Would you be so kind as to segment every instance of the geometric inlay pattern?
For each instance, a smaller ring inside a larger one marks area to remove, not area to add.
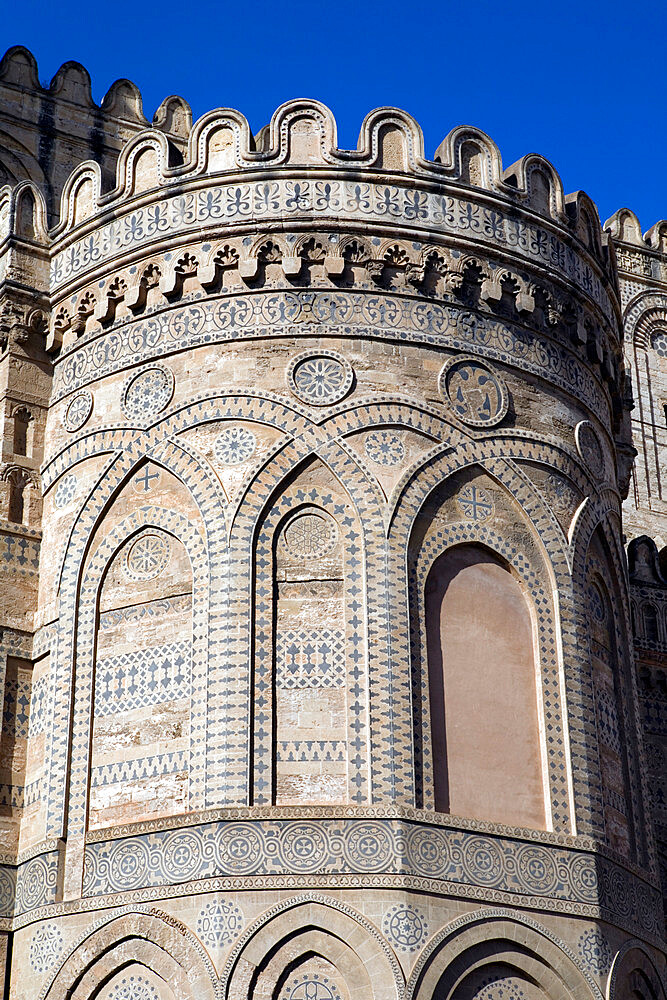
[[[575,440],[580,457],[594,478],[598,480],[602,478],[605,470],[604,453],[597,433],[590,421],[585,420],[578,423],[575,429]]]
[[[652,348],[660,357],[667,358],[667,330],[658,330],[652,335],[650,343]]]
[[[63,947],[63,936],[57,924],[42,924],[34,933],[30,944],[29,961],[33,970],[39,973],[47,971],[55,962]]]
[[[160,1000],[159,995],[155,987],[142,977],[131,975],[123,978],[117,985],[116,984],[108,995],[108,1000]]]
[[[188,640],[170,644],[138,650],[99,660],[96,668],[95,691],[95,715],[108,715],[117,713],[122,707],[124,711],[190,697],[191,644]]]
[[[174,386],[174,377],[172,371],[162,364],[153,365],[131,376],[124,384],[121,400],[121,407],[126,416],[130,418],[148,418],[162,411],[167,405],[172,397]]]
[[[398,464],[402,461],[405,455],[405,447],[403,441],[395,432],[387,430],[380,430],[370,433],[367,437],[365,443],[365,451],[368,458],[377,465],[392,466]]]
[[[393,946],[399,950],[408,952],[417,950],[424,942],[428,935],[428,928],[426,919],[421,911],[414,907],[403,904],[399,904],[390,908],[385,915],[382,926],[383,932]]]
[[[141,534],[137,540],[133,542],[127,551],[123,564],[124,571],[131,580],[151,580],[160,575],[167,565],[171,551],[169,541],[164,535],[152,531]]]
[[[345,631],[322,628],[314,629],[292,629],[281,631],[279,637],[276,679],[277,686],[283,688],[304,688],[315,687],[327,688],[343,686],[345,677]]]
[[[220,947],[230,943],[236,938],[243,928],[244,920],[241,910],[234,903],[224,900],[207,903],[201,910],[197,922],[197,933],[204,944],[210,947]]]
[[[599,975],[604,975],[609,971],[612,961],[612,952],[605,936],[598,928],[585,931],[580,937],[578,943],[578,952],[593,972]]]
[[[443,365],[439,378],[440,391],[458,418],[463,422],[471,426],[484,427],[493,426],[502,420],[508,409],[508,394],[504,381],[486,365],[480,362],[476,357],[453,357]]]
[[[83,426],[89,418],[93,405],[93,398],[91,393],[87,390],[82,390],[75,395],[71,400],[66,409],[63,420],[63,424],[67,430],[72,432],[77,430]]]
[[[54,501],[56,508],[62,508],[68,505],[75,496],[77,489],[77,477],[71,474],[64,477],[58,485],[55,492]]]
[[[291,556],[308,559],[316,559],[326,554],[334,548],[337,540],[337,531],[333,521],[312,512],[308,512],[299,514],[289,522],[284,532],[284,542],[287,550]]]
[[[230,427],[221,432],[216,440],[214,448],[216,456],[221,463],[228,465],[235,465],[243,463],[251,457],[255,450],[256,444],[256,437],[249,429],[242,427]]]
[[[493,514],[494,507],[493,500],[490,493],[475,486],[468,484],[462,488],[457,496],[457,503],[460,508],[467,519],[475,521],[484,520]]]
[[[315,974],[306,974],[302,976],[291,977],[279,994],[279,1000],[341,1000],[341,995],[335,984],[326,977]]]
[[[302,354],[293,359],[287,370],[287,381],[292,392],[303,402],[318,405],[330,405],[343,399],[350,389],[353,381],[353,369],[344,357],[334,352],[323,351],[316,354]]]

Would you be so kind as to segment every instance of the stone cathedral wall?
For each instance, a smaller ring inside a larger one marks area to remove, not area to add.
[[[469,127],[452,130],[429,161],[416,122],[393,108],[368,114],[356,150],[339,150],[332,115],[316,101],[283,104],[256,138],[237,111],[211,111],[179,143],[154,127],[123,142],[111,184],[96,162],[80,163],[63,185],[59,211],[51,212],[39,186],[28,180],[0,190],[0,320],[4,406],[0,539],[4,715],[0,759],[0,929],[5,939],[9,998],[90,1000],[367,1000],[664,997],[664,918],[641,728],[646,712],[633,661],[632,610],[621,523],[632,458],[629,387],[615,246],[586,194],[565,195],[552,165],[533,154],[506,169],[489,137]]]

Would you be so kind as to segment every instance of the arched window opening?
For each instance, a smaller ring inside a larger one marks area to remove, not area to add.
[[[644,635],[646,639],[653,642],[657,642],[659,638],[657,611],[654,605],[649,603],[643,606],[643,613]]]
[[[425,605],[432,745],[436,809],[458,815],[539,829],[546,828],[544,789],[541,759],[536,678],[535,647],[531,609],[523,589],[502,561],[476,545],[462,545],[446,551],[433,565],[426,582]]]
[[[13,454],[19,456],[28,456],[29,452],[29,439],[31,416],[30,412],[26,408],[22,407],[14,411],[13,418],[14,425],[13,446]]]
[[[23,524],[26,511],[26,490],[28,483],[28,478],[19,470],[14,470],[10,475],[8,481],[8,520],[17,524]]]

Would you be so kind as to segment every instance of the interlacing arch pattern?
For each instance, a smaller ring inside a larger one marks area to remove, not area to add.
[[[121,967],[132,961],[148,969],[155,967],[186,1000],[250,1000],[252,985],[273,974],[269,956],[287,951],[292,967],[298,966],[299,955],[318,954],[341,966],[343,978],[353,972],[367,978],[369,1000],[429,1000],[438,984],[449,996],[453,985],[471,971],[497,962],[534,982],[545,997],[578,1000],[603,1000],[602,989],[588,968],[559,937],[536,920],[508,909],[487,908],[467,913],[446,924],[423,945],[406,980],[398,958],[380,930],[358,910],[336,898],[317,892],[305,892],[277,903],[248,925],[234,942],[219,973],[196,935],[181,921],[154,907],[120,907],[96,921],[70,945],[42,986],[38,1000],[58,1000],[76,990],[85,981],[90,988],[109,976],[115,958]],[[639,941],[629,939],[617,953],[607,983],[611,1000],[626,1000],[633,983],[647,987],[643,1000],[664,1000],[664,987],[653,963]]]
[[[481,463],[509,489],[532,520],[555,573],[562,623],[572,620],[572,586],[569,568],[571,553],[551,512],[521,467],[515,467],[508,483],[508,459],[531,460],[559,468],[584,492],[591,491],[577,458],[550,444],[532,441],[519,432],[506,432],[502,444],[460,431],[428,407],[400,397],[394,402],[365,399],[350,406],[341,405],[312,421],[299,406],[265,395],[205,397],[166,416],[151,429],[140,433],[119,429],[116,440],[122,450],[95,490],[91,491],[89,505],[73,529],[68,551],[83,551],[96,521],[94,511],[101,511],[117,487],[144,458],[151,457],[183,479],[197,503],[206,526],[219,607],[211,609],[221,621],[230,612],[241,623],[249,622],[248,597],[251,571],[248,554],[266,497],[272,495],[282,480],[313,452],[320,456],[345,486],[359,514],[363,531],[369,607],[368,636],[378,662],[397,664],[399,671],[410,671],[410,654],[400,637],[408,634],[405,594],[398,581],[404,578],[405,546],[413,520],[429,492],[444,478],[469,465]],[[285,436],[260,467],[235,504],[228,547],[222,528],[220,491],[193,449],[184,448],[174,436],[183,430],[212,420],[250,419],[278,427]],[[376,483],[362,459],[345,445],[345,437],[356,430],[385,423],[411,428],[440,441],[405,472],[383,513]],[[378,687],[371,695],[372,714],[378,701],[389,699],[389,718],[372,716],[371,726],[382,761],[374,777],[374,795],[394,797],[402,783],[401,801],[413,801],[412,778],[404,767],[397,773],[394,761],[399,752],[411,754],[411,728],[391,721],[411,717],[410,694],[384,670],[368,668]],[[231,741],[242,739],[235,724],[248,716],[250,691],[231,690],[223,670],[212,674],[212,698],[219,711],[217,728]],[[109,432],[80,436],[81,452],[74,440],[46,467],[47,486],[75,461],[109,450]],[[248,647],[249,624],[232,639],[223,628],[211,632],[219,647],[211,652],[211,662],[223,664]],[[246,801],[244,766],[238,764],[238,770],[224,777],[231,799]],[[585,831],[588,794],[576,794],[579,829]],[[243,760],[243,747],[232,742],[226,748],[228,761]],[[572,744],[578,746],[583,719],[570,719]],[[555,814],[571,811],[564,806],[570,795],[564,791]],[[387,629],[388,621],[406,624],[406,628]],[[383,641],[372,644],[373,634]],[[502,451],[506,459],[493,458]],[[382,647],[389,640],[391,651]]]

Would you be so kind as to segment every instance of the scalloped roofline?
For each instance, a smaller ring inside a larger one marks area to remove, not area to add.
[[[63,187],[59,222],[50,233],[51,238],[108,208],[145,191],[211,174],[231,175],[242,171],[292,166],[296,169],[367,169],[383,175],[407,176],[464,188],[488,191],[492,195],[504,197],[573,231],[599,255],[605,242],[596,206],[583,191],[565,195],[560,176],[551,163],[539,154],[529,153],[505,169],[498,146],[483,131],[471,126],[455,126],[438,146],[432,160],[425,157],[422,131],[415,119],[403,110],[386,106],[372,110],[364,117],[355,150],[338,148],[336,122],[330,109],[314,99],[298,98],[278,106],[267,125],[255,137],[244,114],[234,109],[217,109],[207,112],[190,127],[182,158],[164,132],[148,125],[125,143],[117,159],[114,187],[106,190],[99,165],[89,160],[76,166]],[[177,97],[169,97],[160,107],[166,115],[175,106],[186,120],[189,107]],[[77,194],[87,184],[86,200],[89,207],[84,217],[76,206]]]
[[[422,129],[412,116],[398,108],[380,107],[369,112],[362,122],[356,149],[347,150],[337,147],[335,119],[330,109],[316,99],[298,98],[285,102],[276,109],[269,123],[253,135],[244,114],[233,109],[219,108],[205,113],[193,125],[190,105],[180,95],[167,95],[156,110],[151,122],[144,116],[142,93],[130,79],[120,78],[112,83],[98,106],[92,98],[90,74],[80,62],[70,60],[62,64],[46,88],[40,83],[36,58],[26,46],[16,45],[9,47],[0,60],[0,83],[29,88],[53,99],[71,101],[87,107],[146,127],[122,149],[121,158],[131,144],[160,130],[171,131],[165,124],[181,114],[175,130],[189,145],[181,171],[173,170],[173,177],[192,173],[194,148],[207,124],[223,115],[235,118],[245,141],[245,150],[257,163],[275,160],[280,151],[279,132],[281,122],[302,105],[306,108],[317,109],[330,127],[331,149],[340,163],[368,165],[368,136],[373,137],[378,125],[403,127],[410,138],[408,153],[410,172],[440,165],[445,179],[461,180],[460,150],[468,142],[478,146],[481,158],[482,183],[470,186],[495,189],[500,194],[530,195],[532,172],[543,173],[549,177],[549,215],[563,222],[574,205],[586,204],[588,211],[593,213],[601,230],[610,234],[614,240],[667,254],[667,220],[659,220],[643,234],[637,216],[629,208],[621,208],[601,225],[595,203],[582,191],[565,195],[560,175],[551,162],[537,153],[527,153],[507,168],[503,168],[501,154],[495,142],[479,128],[462,125],[454,127],[436,148],[432,160],[425,156]],[[117,169],[115,186],[112,192],[98,192],[105,203],[109,195],[120,195],[122,175]],[[163,180],[172,176],[168,163]],[[78,164],[72,176],[85,164]]]

